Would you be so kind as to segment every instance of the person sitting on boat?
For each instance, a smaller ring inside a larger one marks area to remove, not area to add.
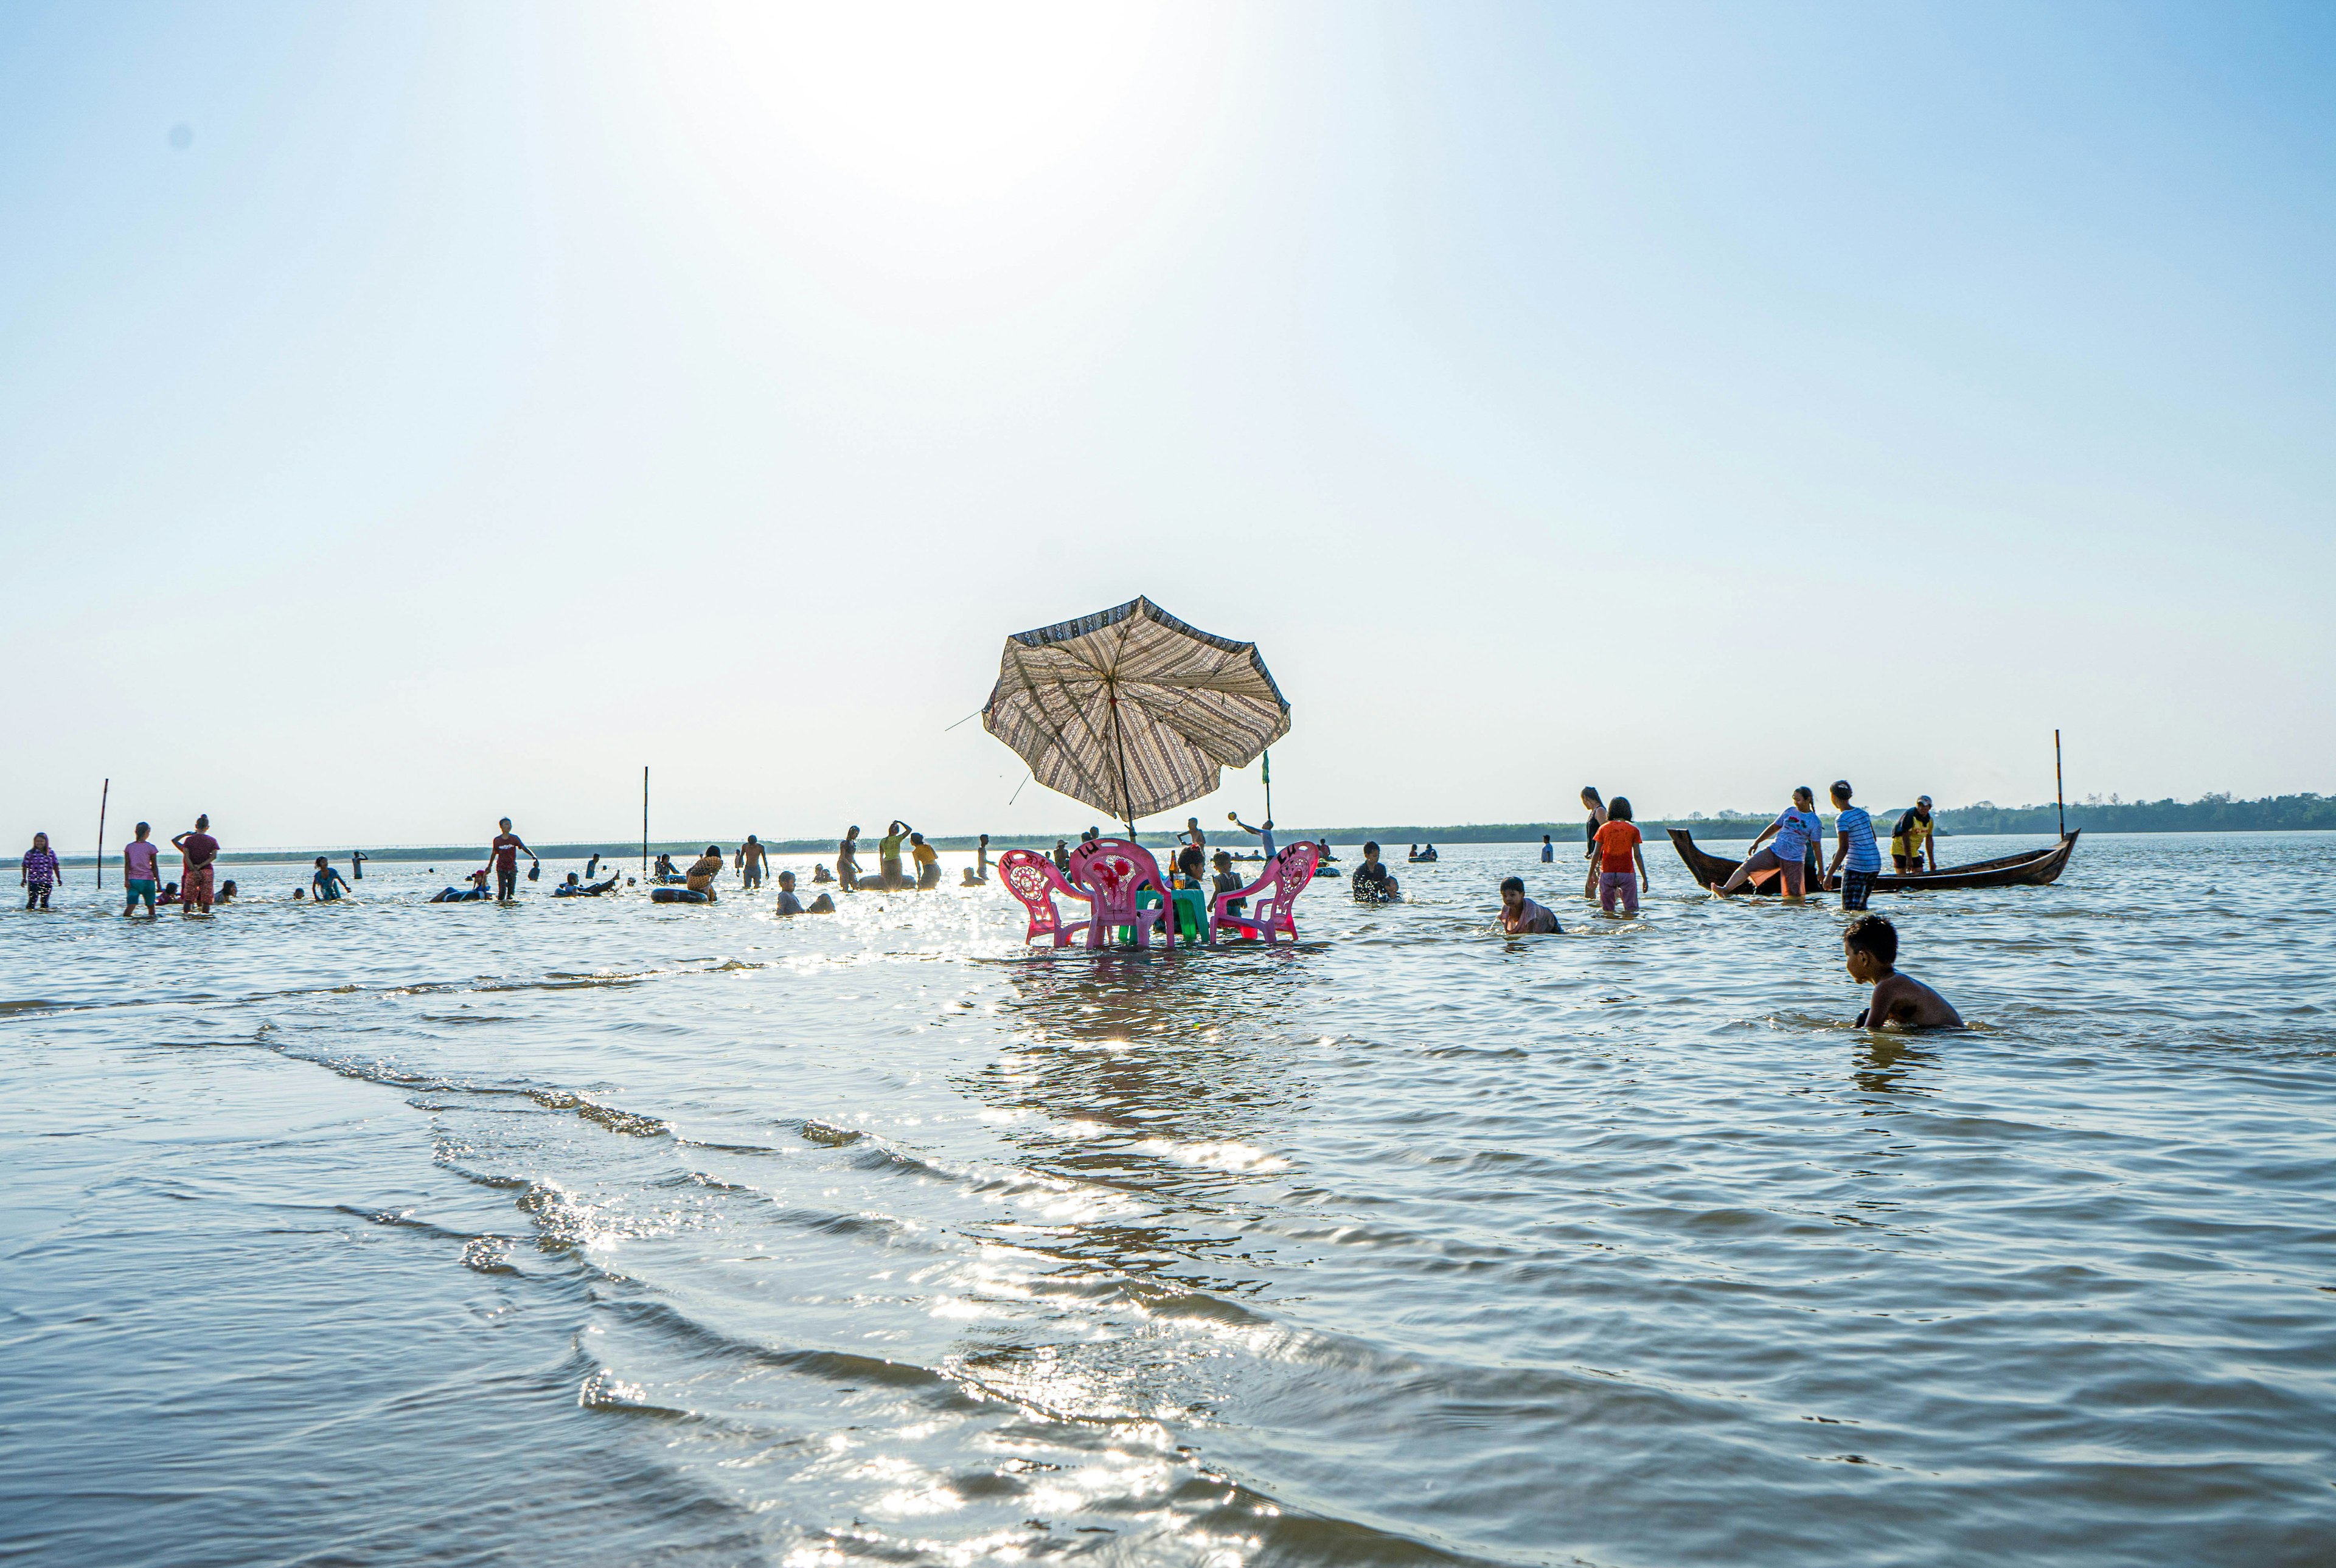
[[[1364,861],[1349,875],[1350,892],[1357,901],[1380,903],[1397,901],[1400,896],[1400,883],[1381,862],[1379,846],[1375,841],[1363,845]]]
[[[1772,871],[1778,873],[1786,900],[1796,901],[1803,900],[1806,883],[1806,862],[1811,851],[1821,841],[1822,824],[1814,809],[1814,793],[1806,785],[1793,790],[1793,803],[1755,839],[1751,852],[1723,884],[1714,884],[1710,891],[1725,897],[1757,874]]]
[[[693,865],[686,875],[686,885],[689,891],[704,894],[709,902],[715,898],[715,883],[724,869],[724,856],[718,846],[709,845],[705,853]]]
[[[1962,1027],[1964,1023],[1953,1007],[1936,990],[1894,969],[1899,938],[1893,923],[1881,915],[1864,914],[1849,923],[1843,934],[1845,967],[1854,979],[1874,988],[1868,1007],[1858,1015],[1854,1027],[1876,1029],[1892,1026],[1907,1028]]]
[[[1922,874],[1926,853],[1929,872],[1937,872],[1932,797],[1924,794],[1899,818],[1892,832],[1891,845],[1893,871],[1899,874]]]

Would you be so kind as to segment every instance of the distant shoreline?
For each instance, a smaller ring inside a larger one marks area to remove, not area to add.
[[[2205,801],[2070,805],[2066,812],[2069,828],[2100,833],[2152,833],[2336,831],[2336,798],[2303,795],[2261,802]],[[1276,829],[1279,842],[1327,839],[1336,847],[1351,847],[1375,840],[1383,845],[1510,843],[1533,846],[1546,833],[1555,843],[1583,843],[1584,822],[1573,822]],[[484,840],[469,844],[428,846],[313,845],[227,851],[219,858],[224,864],[311,860],[319,853],[342,862],[355,847],[375,862],[443,862],[453,867],[486,863]],[[2014,836],[2056,833],[2056,810],[2051,805],[2004,808],[1984,803],[1937,812],[1940,836]],[[1677,826],[1712,842],[1749,839],[1767,825],[1771,815],[1726,814],[1639,820],[1649,838]],[[636,842],[564,842],[541,845],[537,852],[545,861],[581,860],[596,854],[616,865],[639,862],[644,848]],[[650,842],[647,853],[693,857],[712,842],[734,855],[741,838],[713,836]],[[1080,830],[1051,834],[992,834],[992,854],[1015,847],[1048,851],[1057,839],[1076,844]],[[774,855],[832,857],[838,838],[763,840]],[[1254,851],[1256,839],[1223,823],[1224,833],[1204,823],[1212,848]],[[978,834],[928,838],[937,850],[968,853],[978,847]],[[1144,829],[1138,836],[1148,847],[1163,848],[1177,842],[1176,832]],[[61,866],[89,867],[97,861],[92,853],[59,853]],[[872,865],[876,841],[864,835],[860,842],[863,863]],[[1874,818],[1884,830],[1904,807],[1893,807]],[[0,866],[18,867],[20,859],[7,856]],[[105,857],[118,863],[118,847]]]

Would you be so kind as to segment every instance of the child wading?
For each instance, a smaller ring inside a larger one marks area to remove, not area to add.
[[[1524,884],[1521,878],[1511,876],[1500,883],[1502,908],[1499,919],[1504,931],[1509,934],[1559,934],[1562,929],[1553,912],[1525,896]]]
[[[27,889],[26,910],[49,910],[52,892],[59,878],[59,862],[50,845],[46,833],[35,833],[30,848],[24,852],[20,863],[20,882]]]
[[[1640,890],[1648,884],[1640,831],[1634,826],[1632,807],[1627,797],[1616,796],[1607,812],[1608,820],[1595,833],[1593,846],[1600,855],[1598,881],[1601,912],[1613,914],[1617,894],[1622,899],[1624,914],[1633,916],[1639,912]]]
[[[156,917],[159,885],[159,846],[150,841],[151,824],[141,821],[136,824],[134,840],[124,846],[122,854],[125,882],[124,919],[131,916],[139,903],[143,901],[150,920]]]
[[[1854,979],[1874,987],[1868,1007],[1858,1015],[1855,1026],[1873,1029],[1891,1026],[1909,1028],[1961,1027],[1963,1022],[1954,1008],[1934,989],[1894,969],[1899,937],[1893,924],[1882,915],[1865,914],[1852,921],[1844,931],[1845,967]]]
[[[1833,784],[1830,793],[1836,813],[1837,849],[1826,873],[1829,884],[1838,871],[1842,906],[1846,911],[1865,911],[1874,878],[1880,870],[1879,852],[1869,813],[1851,804],[1853,788],[1845,779]]]

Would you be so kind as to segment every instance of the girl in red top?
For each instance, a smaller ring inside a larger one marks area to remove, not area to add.
[[[1606,809],[1607,822],[1596,830],[1594,840],[1600,858],[1598,881],[1601,912],[1613,914],[1618,892],[1621,898],[1624,914],[1634,917],[1639,911],[1640,890],[1648,884],[1640,832],[1632,822],[1632,809],[1627,798],[1617,796]]]

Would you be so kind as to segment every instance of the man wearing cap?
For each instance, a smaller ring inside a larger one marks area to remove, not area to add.
[[[1892,833],[1891,846],[1893,872],[1903,875],[1922,874],[1927,852],[1930,872],[1937,872],[1934,843],[1932,798],[1926,794],[1919,796],[1916,804],[1900,816]]]

